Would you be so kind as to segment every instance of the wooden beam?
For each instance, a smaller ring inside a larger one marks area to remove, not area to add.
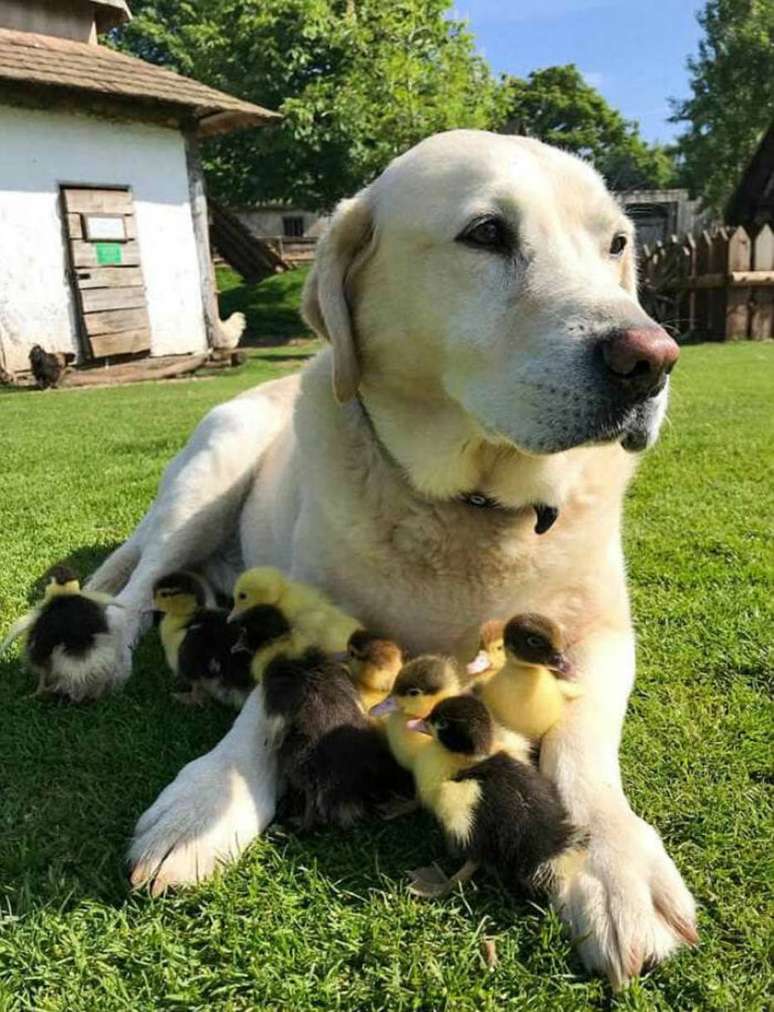
[[[84,267],[94,267],[99,266],[97,255],[97,243],[93,243],[82,240],[72,240],[71,244],[73,265],[77,268]],[[141,261],[139,247],[136,241],[120,242],[121,252],[121,261],[119,266],[139,266]]]
[[[81,300],[84,313],[89,313],[108,310],[116,310],[142,308],[146,306],[145,288],[141,286],[136,287],[126,287],[87,289],[81,292]]]
[[[93,356],[99,358],[115,355],[136,353],[150,350],[150,333],[147,327],[110,334],[104,334],[90,337]]]
[[[125,189],[114,189],[74,188],[64,187],[63,194],[68,213],[98,213],[131,214],[133,209],[131,193]]]
[[[90,270],[86,269],[75,271],[77,287],[82,290],[100,288],[130,287],[142,285],[144,281],[140,267],[98,267]]]
[[[204,176],[197,139],[193,132],[185,132],[189,195],[200,277],[200,288],[207,343],[210,348],[220,343],[220,323],[214,271],[209,240],[209,224]]]
[[[96,335],[115,333],[128,330],[149,330],[149,321],[146,309],[116,310],[102,312],[86,313],[83,318],[86,332],[90,339]]]

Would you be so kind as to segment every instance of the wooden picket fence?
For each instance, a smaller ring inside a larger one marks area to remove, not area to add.
[[[646,309],[658,320],[679,335],[691,340],[761,340],[774,337],[774,232],[768,224],[756,231],[722,227],[696,235],[672,236],[669,240],[644,247],[640,259],[640,298]]]

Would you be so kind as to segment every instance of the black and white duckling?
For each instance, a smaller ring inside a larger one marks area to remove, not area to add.
[[[232,618],[236,619],[244,611],[258,605],[273,605],[282,612],[299,641],[303,640],[306,646],[313,646],[330,653],[346,651],[350,635],[362,624],[335,606],[324,593],[309,585],[288,579],[280,570],[272,567],[256,567],[241,574],[234,587]]]
[[[0,655],[20,636],[24,636],[24,654],[28,667],[40,677],[35,695],[65,693],[76,702],[96,698],[119,662],[117,642],[110,632],[107,617],[107,605],[122,606],[110,596],[82,589],[77,574],[67,566],[59,565],[51,570],[42,601],[14,624],[0,647]]]
[[[513,617],[505,626],[503,636],[505,652],[505,664],[497,672],[477,685],[476,690],[498,724],[538,742],[546,732],[558,722],[568,701],[582,694],[580,687],[573,682],[574,670],[563,649],[562,634],[556,623],[542,615],[524,614]]]
[[[413,771],[421,803],[432,812],[444,832],[451,850],[464,858],[464,865],[448,880],[436,867],[414,871],[412,891],[423,896],[440,896],[471,877],[481,865],[497,873],[510,891],[529,894],[547,886],[555,875],[569,870],[583,858],[578,848],[580,835],[573,825],[554,785],[527,761],[497,747],[496,730],[490,714],[481,701],[470,694],[445,699],[437,704],[427,719],[410,722],[412,728],[429,736],[430,745],[420,755]]]
[[[279,772],[294,795],[302,801],[303,811],[300,823],[305,830],[324,823],[347,828],[396,795],[413,793],[411,779],[395,762],[383,737],[364,714],[357,693],[346,667],[317,649],[310,649],[300,657],[277,656],[265,669],[261,683],[268,726],[268,741],[277,747]]]
[[[403,652],[396,642],[362,629],[356,629],[349,638],[346,660],[352,679],[358,691],[363,708],[368,713],[391,693],[397,677],[403,665]]]
[[[251,654],[234,649],[239,641],[239,630],[228,622],[228,612],[224,609],[206,607],[206,594],[201,582],[194,574],[175,571],[156,582],[153,594],[153,609],[162,614],[159,632],[167,663],[173,673],[189,686],[187,691],[174,694],[176,699],[188,705],[201,705],[208,696],[228,705],[240,707],[253,687],[250,671]]]
[[[241,612],[235,617],[232,611],[227,621],[237,631],[238,639],[232,651],[246,654],[250,659],[251,682],[255,683],[261,681],[266,667],[271,660],[280,654],[284,656],[300,656],[308,646],[302,636],[295,634],[284,615],[275,605],[256,605]]]

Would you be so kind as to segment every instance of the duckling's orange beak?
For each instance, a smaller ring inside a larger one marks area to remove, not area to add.
[[[373,717],[378,717],[385,716],[391,713],[397,712],[400,708],[397,700],[394,696],[390,696],[370,709],[369,715]]]
[[[432,730],[429,724],[423,718],[415,718],[406,721],[406,729],[419,732],[420,733],[428,735],[432,735]]]
[[[472,676],[484,673],[492,667],[491,658],[486,650],[481,650],[473,660],[466,667],[467,674]]]

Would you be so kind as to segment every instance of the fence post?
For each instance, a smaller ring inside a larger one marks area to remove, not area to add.
[[[734,287],[730,279],[727,287],[725,328],[724,332],[726,340],[745,339],[748,334],[751,289],[747,287]],[[752,244],[745,229],[739,225],[728,240],[728,246],[726,272],[730,275],[733,271],[749,271],[751,267]]]
[[[774,289],[762,287],[755,289],[753,303],[751,308],[750,337],[755,340],[762,340],[774,337]],[[753,270],[758,271],[774,271],[774,233],[770,225],[766,224],[760,231],[753,245]]]

